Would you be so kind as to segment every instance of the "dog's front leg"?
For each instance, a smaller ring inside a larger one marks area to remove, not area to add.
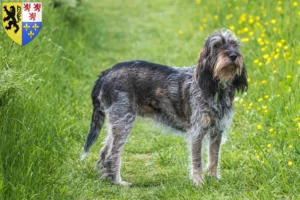
[[[218,173],[218,167],[220,154],[220,150],[222,137],[222,131],[216,130],[209,135],[210,142],[209,140],[209,156],[208,171],[208,175],[211,176],[218,178],[220,178],[219,174]]]
[[[203,135],[205,134],[198,134],[196,135],[192,135],[191,138],[191,174],[193,182],[198,186],[202,184],[204,181],[204,176],[202,162],[202,143]]]

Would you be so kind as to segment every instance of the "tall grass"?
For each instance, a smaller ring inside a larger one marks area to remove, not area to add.
[[[0,193],[2,199],[275,199],[297,199],[300,194],[298,183],[300,179],[299,168],[300,146],[299,75],[300,71],[299,38],[300,2],[293,1],[250,1],[246,0],[204,1],[158,1],[99,1],[83,2],[74,7],[67,3],[55,8],[50,2],[44,1],[43,27],[37,38],[29,44],[23,47],[14,44],[1,29],[0,48],[0,174]],[[242,50],[249,75],[249,91],[235,99],[235,115],[233,125],[228,134],[228,140],[222,148],[221,164],[222,181],[210,179],[200,188],[194,187],[188,176],[188,152],[185,140],[181,137],[161,134],[165,131],[151,125],[149,120],[139,119],[131,134],[123,152],[122,175],[125,181],[133,182],[134,188],[121,188],[100,180],[94,166],[101,143],[107,132],[104,128],[98,141],[91,150],[89,157],[83,163],[79,160],[91,113],[90,91],[99,72],[120,61],[132,59],[142,59],[168,65],[185,66],[195,64],[205,38],[215,30],[221,28],[232,29],[243,42]]]
[[[83,57],[89,53],[85,47],[92,43],[85,38],[91,36],[91,32],[86,31],[91,24],[89,16],[84,16],[82,7],[74,7],[64,6],[54,9],[50,2],[46,1],[43,5],[43,27],[37,38],[28,45],[21,47],[11,41],[5,34],[1,27],[0,49],[1,61],[0,90],[0,124],[1,188],[1,198],[6,199],[19,199],[23,198],[30,199],[58,199],[62,197],[64,192],[57,180],[61,178],[60,168],[68,152],[79,137],[78,127],[82,123],[74,119],[82,114],[78,111],[78,106],[82,99],[81,91],[83,86],[83,81],[78,77],[91,76],[84,72],[84,67],[90,63]]]

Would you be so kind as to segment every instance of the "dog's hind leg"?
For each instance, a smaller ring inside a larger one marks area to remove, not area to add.
[[[120,172],[121,162],[121,155],[123,147],[126,141],[132,127],[134,120],[134,115],[130,113],[126,114],[128,115],[123,116],[120,120],[111,122],[109,125],[110,132],[107,138],[105,146],[102,149],[100,153],[100,159],[98,162],[98,166],[101,170],[102,178],[106,179],[110,179],[113,183],[128,186],[130,186],[130,184],[123,181],[122,180]]]
[[[123,98],[121,102],[117,102],[111,105],[110,109],[107,110],[108,115],[109,125],[109,134],[107,138],[104,146],[100,152],[100,159],[97,164],[97,167],[101,170],[102,178],[111,180],[113,184],[118,184],[126,186],[130,186],[131,184],[126,182],[122,180],[120,172],[121,162],[121,155],[123,147],[131,130],[133,124],[135,119],[135,114],[131,111],[129,103]]]

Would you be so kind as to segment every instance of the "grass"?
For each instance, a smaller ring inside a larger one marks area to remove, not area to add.
[[[209,199],[298,199],[300,194],[298,184],[300,180],[300,122],[299,95],[300,52],[299,37],[300,3],[295,1],[239,1],[233,0],[203,2],[199,1],[158,1],[103,1],[83,2],[76,7],[63,5],[54,9],[49,1],[44,1],[43,27],[37,38],[28,45],[21,47],[12,42],[0,28],[0,54],[0,199]],[[243,52],[249,75],[249,91],[235,99],[235,112],[234,122],[228,134],[228,140],[222,148],[221,166],[222,172],[222,181],[210,179],[200,188],[194,186],[189,178],[187,145],[183,137],[164,134],[172,131],[153,126],[151,120],[139,118],[130,136],[123,153],[122,173],[123,179],[135,184],[131,189],[112,185],[99,179],[94,166],[106,132],[104,128],[98,141],[92,148],[88,158],[83,162],[78,161],[89,125],[91,112],[90,93],[94,82],[101,71],[120,61],[134,59],[141,59],[168,65],[185,66],[195,64],[205,38],[215,30],[221,28],[233,29],[243,43]]]

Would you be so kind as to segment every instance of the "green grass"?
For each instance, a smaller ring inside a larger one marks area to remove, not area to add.
[[[297,199],[300,195],[299,183],[300,179],[300,112],[299,103],[300,45],[299,41],[300,1],[295,7],[292,1],[248,1],[244,0],[206,1],[158,1],[127,0],[123,1],[100,1],[84,2],[76,7],[64,6],[55,9],[48,1],[44,1],[43,27],[37,38],[28,45],[21,47],[13,43],[5,34],[1,27],[0,52],[0,199]],[[221,158],[222,180],[208,179],[202,187],[195,187],[189,178],[189,154],[185,138],[178,136],[171,136],[164,132],[173,132],[153,125],[151,120],[139,118],[123,151],[122,170],[123,179],[133,183],[135,187],[127,188],[113,185],[100,179],[94,167],[106,132],[104,127],[100,137],[84,162],[79,161],[85,137],[89,127],[92,108],[90,94],[94,82],[101,71],[120,61],[134,59],[140,59],[169,65],[186,66],[195,64],[206,37],[218,28],[231,28],[243,42],[243,53],[249,76],[249,89],[247,94],[239,95],[235,102],[235,111],[234,122],[228,134],[228,141],[223,145]]]

